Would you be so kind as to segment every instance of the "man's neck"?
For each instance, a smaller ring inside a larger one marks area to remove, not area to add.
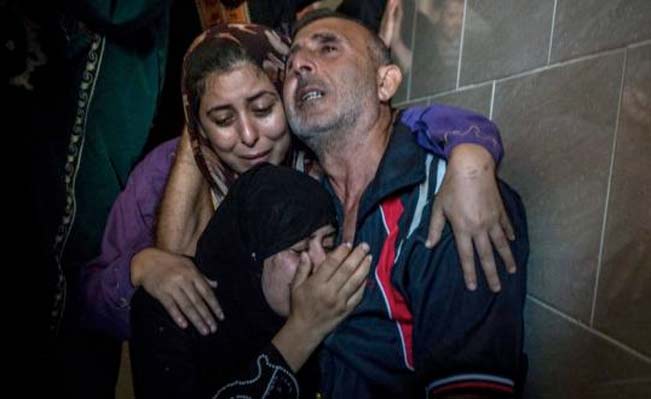
[[[366,123],[361,122],[336,135],[342,139],[335,145],[318,154],[320,163],[326,175],[343,207],[344,217],[343,240],[352,242],[354,238],[360,200],[365,190],[374,178],[389,141],[393,119],[391,109],[387,106],[382,106],[377,118]]]

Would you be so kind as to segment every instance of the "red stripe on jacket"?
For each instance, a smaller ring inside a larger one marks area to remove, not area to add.
[[[386,225],[388,236],[384,242],[376,268],[376,278],[383,293],[388,312],[391,319],[395,321],[400,335],[405,363],[408,368],[413,370],[413,316],[404,298],[399,291],[394,288],[391,282],[391,275],[395,262],[396,248],[396,244],[399,233],[399,228],[398,223],[404,211],[404,208],[398,197],[386,199],[380,206]]]

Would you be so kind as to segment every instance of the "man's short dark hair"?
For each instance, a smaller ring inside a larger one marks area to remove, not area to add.
[[[369,32],[371,39],[367,47],[369,50],[374,62],[376,62],[378,66],[392,63],[390,51],[386,44],[382,41],[374,30],[361,21],[348,15],[344,14],[326,8],[322,8],[308,13],[301,19],[296,22],[293,28],[291,37],[293,41],[297,33],[304,28],[316,21],[327,18],[334,18],[347,20],[356,24],[362,27]]]

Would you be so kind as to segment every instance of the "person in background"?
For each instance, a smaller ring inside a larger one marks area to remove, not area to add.
[[[140,158],[149,134],[161,93],[167,56],[170,0],[156,2],[89,0],[68,0],[53,2],[27,1],[4,1],[2,14],[12,16],[15,36],[2,43],[8,46],[12,69],[8,82],[12,105],[18,110],[8,114],[20,124],[24,142],[19,147],[27,152],[25,190],[20,190],[31,248],[25,255],[24,264],[30,265],[30,279],[34,280],[38,308],[28,314],[39,324],[34,329],[42,339],[35,340],[44,347],[35,354],[33,363],[44,370],[30,370],[30,375],[42,375],[48,381],[29,388],[35,390],[47,385],[49,395],[73,398],[113,398],[120,359],[121,342],[112,337],[83,329],[80,324],[81,304],[81,273],[85,265],[99,254],[102,234],[113,201],[126,184],[129,173]]]

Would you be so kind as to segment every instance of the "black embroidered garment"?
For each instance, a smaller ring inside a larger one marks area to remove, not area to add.
[[[324,225],[336,224],[335,211],[330,198],[317,181],[292,169],[264,164],[242,175],[231,189],[199,240],[196,258],[197,266],[205,275],[219,282],[216,294],[226,316],[224,322],[219,324],[217,332],[206,337],[202,336],[191,326],[184,330],[178,327],[159,303],[142,289],[137,291],[132,300],[132,328],[131,353],[136,394],[137,398],[190,398],[215,397],[219,398],[242,397],[290,398],[313,397],[317,373],[316,363],[308,362],[297,378],[270,341],[285,322],[267,305],[261,286],[261,275],[264,259],[293,245]]]

